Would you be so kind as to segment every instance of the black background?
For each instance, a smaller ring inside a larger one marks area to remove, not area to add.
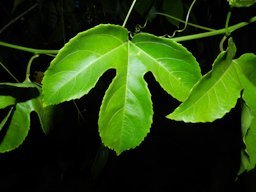
[[[240,163],[240,150],[242,146],[240,127],[240,100],[235,108],[222,119],[212,123],[198,124],[188,124],[172,121],[165,118],[179,103],[162,90],[151,74],[146,74],[145,78],[149,85],[154,105],[154,122],[148,135],[140,146],[135,149],[124,152],[119,156],[102,146],[98,134],[97,121],[99,108],[104,94],[111,80],[115,76],[115,71],[108,71],[99,81],[95,88],[87,95],[75,102],[82,112],[84,119],[79,118],[75,104],[71,102],[60,105],[56,115],[54,125],[49,135],[45,136],[41,130],[36,114],[32,114],[31,129],[24,143],[17,149],[8,153],[0,154],[0,190],[4,192],[17,190],[24,191],[48,192],[53,191],[75,192],[86,191],[164,191],[183,192],[187,191],[208,192],[256,192],[256,174],[254,170],[237,178],[236,176]],[[110,23],[121,24],[132,1],[106,0],[104,6],[100,0],[25,0],[14,10],[12,0],[0,0],[0,30],[13,19],[35,4],[36,7],[0,33],[0,40],[29,47],[44,49],[59,49],[72,37],[78,33],[101,23]],[[228,3],[224,0],[198,0],[191,13],[191,22],[214,28],[224,28],[226,16],[229,9]],[[222,37],[218,36],[181,43],[193,53],[200,64],[203,74],[210,70],[212,62],[219,52],[219,43]],[[26,65],[32,54],[7,48],[0,46],[0,61],[6,65],[15,75],[20,80],[24,80]],[[255,30],[255,23],[231,33],[238,48],[237,56],[247,52],[256,52]],[[163,17],[157,15],[146,27],[143,31],[159,35],[171,34],[175,28]],[[256,13],[255,6],[248,8],[232,9],[231,24],[247,20]],[[43,71],[48,67],[52,57],[42,56],[32,65],[32,74],[36,71]],[[142,24],[146,19],[134,10],[127,24],[129,30],[134,32],[136,24]],[[13,80],[1,67],[1,82]],[[182,35],[201,32],[200,30],[189,27]],[[157,8],[161,11],[161,1],[156,1]],[[184,7],[188,7],[191,1],[184,1]]]

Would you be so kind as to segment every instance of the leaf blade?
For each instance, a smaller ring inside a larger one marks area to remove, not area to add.
[[[53,61],[45,74],[43,81],[43,102],[47,105],[57,104],[61,102],[68,101],[72,99],[76,99],[88,93],[95,85],[100,76],[108,69],[113,67],[116,63],[104,62],[102,59],[109,60],[111,56],[115,56],[120,59],[123,55],[125,50],[122,49],[123,44],[127,39],[127,32],[125,29],[118,26],[106,25],[101,25],[79,34],[68,42]],[[76,83],[73,81],[81,82],[86,81],[83,83]]]
[[[137,48],[130,43],[128,62],[127,68],[121,67],[117,67],[118,74],[111,84],[104,97],[99,116],[99,132],[104,144],[110,148],[115,150],[117,154],[119,154],[126,150],[136,147],[141,143],[149,132],[152,121],[153,112],[151,99],[150,98],[150,93],[143,78],[147,68],[136,59]]]
[[[136,46],[140,48],[140,52],[138,53],[137,57],[144,57],[144,62],[148,66],[148,70],[152,72],[155,78],[159,83],[164,90],[169,94],[180,101],[184,101],[187,97],[190,91],[193,86],[201,77],[201,73],[199,65],[196,60],[190,52],[180,44],[169,39],[157,37],[146,33],[142,33],[137,35],[133,39],[133,41]]]
[[[217,119],[221,118],[235,106],[237,100],[240,96],[240,92],[242,88],[235,68],[232,60],[234,56],[236,48],[233,42],[229,41],[229,47],[227,52],[223,52],[219,54],[213,65],[213,69],[202,78],[195,86],[192,90],[190,95],[187,100],[183,103],[170,114],[166,117],[175,120],[187,122],[211,122]]]
[[[0,153],[2,153],[10,151],[15,149],[21,145],[25,139],[28,133],[30,124],[30,113],[32,110],[30,106],[31,105],[31,101],[27,101],[23,103],[17,103],[16,106],[15,110],[11,118],[10,123],[7,129],[2,137],[2,139],[0,142]],[[1,134],[3,134],[3,130],[2,129]],[[22,126],[21,124],[22,121]]]
[[[0,96],[0,109],[6,108],[7,107],[11,105],[14,105],[16,100],[11,96]]]
[[[241,158],[242,160],[238,174],[244,173],[243,172],[252,170],[256,164],[256,151],[255,147],[256,143],[256,101],[256,80],[255,76],[256,70],[256,55],[251,53],[246,53],[248,54],[244,54],[237,59],[233,61],[238,72],[240,81],[242,85],[243,89],[242,99],[244,101],[242,110],[241,121],[242,136],[243,140],[244,146],[241,151]]]

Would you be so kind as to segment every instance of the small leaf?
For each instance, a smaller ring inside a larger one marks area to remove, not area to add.
[[[41,100],[39,96],[40,92],[40,88],[36,85],[32,83],[28,82],[22,83],[0,83],[1,94],[9,94],[17,96],[17,101],[14,97],[8,96],[0,96],[0,107],[4,108],[8,106],[13,105],[13,106],[7,115],[0,124],[0,153],[7,152],[14,149],[18,147],[22,144],[28,133],[30,126],[30,112],[36,111],[38,115],[43,131],[47,133],[51,124],[52,111],[51,108],[53,107],[43,108]]]
[[[51,106],[45,107],[43,107],[43,103],[42,102],[41,97],[38,98],[33,100],[33,111],[35,111],[37,113],[42,129],[45,134],[48,134],[52,126],[53,118],[55,110],[55,107]]]
[[[230,5],[230,6],[235,7],[247,7],[251,6],[256,3],[256,0],[228,0],[228,1]]]
[[[182,0],[163,0],[163,12],[167,14],[175,17],[181,19],[183,18],[183,12],[184,12],[183,8],[183,4]],[[170,18],[168,18],[168,21],[174,25],[177,26],[179,25],[179,21],[174,20]]]
[[[185,122],[211,122],[215,120],[224,116],[228,112],[235,106],[237,100],[240,96],[241,87],[237,73],[233,63],[232,64],[232,59],[235,53],[235,46],[230,39],[229,46],[227,52],[223,52],[218,56],[213,65],[213,69],[202,78],[195,86],[192,90],[190,95],[187,100],[180,105],[174,112],[166,117],[176,120],[181,120]]]
[[[136,35],[130,42],[128,32],[125,28],[114,25],[100,25],[81,33],[67,43],[52,62],[50,66],[45,73],[43,80],[43,100],[45,105],[52,105],[79,98],[88,93],[95,85],[102,74],[109,69],[116,69],[116,75],[105,94],[100,111],[98,124],[100,135],[104,145],[114,150],[119,154],[124,151],[138,146],[144,139],[150,130],[151,122],[152,124],[153,109],[149,91],[144,78],[145,73],[150,71],[163,88],[165,90],[174,97],[181,101],[187,98],[191,88],[201,77],[199,66],[192,54],[179,44],[169,39],[156,37],[152,35],[143,33]]]
[[[14,105],[15,103],[15,98],[14,98],[10,96],[1,96],[0,94],[0,109],[6,108],[7,107],[11,105]]]
[[[12,106],[11,108],[7,114],[1,122],[0,125],[0,132],[6,124],[13,111],[14,108]]]
[[[253,169],[255,167],[256,163],[256,147],[255,149],[256,143],[256,112],[251,110],[246,104],[244,104],[242,112],[242,120],[241,118],[242,126],[242,131],[243,141],[245,145],[245,148],[242,149],[241,154],[241,162],[240,169],[238,174],[240,174],[245,171],[249,171]],[[254,96],[256,96],[256,87],[254,91]]]
[[[11,151],[21,145],[28,133],[30,124],[31,101],[26,101],[28,102],[20,103],[16,104],[16,107],[12,117],[11,118],[9,126],[1,141],[0,146],[0,153]],[[1,133],[3,134],[3,129]]]
[[[256,80],[255,76],[256,72],[256,55],[249,53],[242,55],[239,59],[234,60],[235,66],[239,75],[240,82],[243,88],[242,100],[244,100],[244,104],[242,110],[242,116],[241,120],[242,126],[241,125],[242,131],[243,140],[245,147],[241,152],[241,160],[242,158],[239,174],[245,171],[250,171],[255,167],[256,163],[256,147],[255,149],[256,143]]]

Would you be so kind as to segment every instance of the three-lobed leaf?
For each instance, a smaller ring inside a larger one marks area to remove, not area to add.
[[[45,73],[43,81],[43,100],[46,105],[51,105],[79,98],[88,93],[96,84],[101,75],[109,69],[116,69],[116,75],[105,94],[100,111],[98,124],[101,138],[104,144],[115,151],[119,154],[125,150],[138,146],[143,140],[149,131],[151,126],[153,113],[152,104],[150,97],[150,93],[144,78],[145,73],[152,72],[155,78],[164,89],[175,98],[181,101],[185,100],[188,95],[191,88],[201,77],[199,66],[192,54],[179,44],[169,39],[162,38],[143,33],[136,35],[130,41],[128,31],[122,27],[114,25],[100,25],[79,34],[64,46]]]

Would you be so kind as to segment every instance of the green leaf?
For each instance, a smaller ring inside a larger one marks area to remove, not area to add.
[[[7,114],[3,119],[0,124],[0,132],[6,124],[13,111],[14,108],[12,106],[11,108]]]
[[[242,112],[242,116],[241,120],[242,126],[241,125],[242,131],[243,140],[245,147],[241,152],[241,160],[242,158],[239,174],[245,171],[250,171],[255,167],[256,163],[256,147],[255,149],[256,143],[256,80],[255,76],[256,72],[256,55],[250,53],[242,55],[239,59],[234,60],[235,66],[237,70],[239,75],[240,83],[242,84],[243,90],[242,98],[244,101]]]
[[[211,122],[219,118],[221,118],[235,106],[237,100],[240,96],[241,87],[237,73],[232,60],[235,54],[236,50],[235,46],[232,40],[230,40],[228,49],[226,52],[222,52],[216,59],[213,65],[213,69],[205,75],[203,77],[195,86],[192,90],[187,100],[184,102],[169,115],[167,117],[175,120],[187,122]]]
[[[15,98],[14,98],[10,96],[1,96],[0,94],[0,109],[6,108],[7,107],[11,105],[14,105],[15,103]]]
[[[241,129],[242,127],[242,136],[245,147],[243,149],[242,147],[241,156],[241,162],[240,169],[238,173],[239,174],[244,173],[242,172],[253,170],[251,169],[255,168],[256,162],[256,148],[255,150],[256,142],[256,112],[251,110],[245,103],[242,110],[242,116],[241,120],[242,124]],[[254,96],[256,96],[256,87],[254,90]]]
[[[184,12],[183,8],[183,4],[182,0],[163,0],[163,11],[164,13],[175,17],[181,19],[183,18],[183,14]],[[179,25],[179,21],[171,19],[172,18],[168,18],[168,21],[174,25],[177,26]]]
[[[8,95],[0,96],[0,104],[3,109],[8,106],[13,105],[8,114],[4,118],[0,124],[1,135],[0,148],[0,153],[7,152],[12,150],[18,147],[22,144],[28,133],[30,126],[30,115],[33,111],[37,112],[43,130],[46,134],[48,132],[51,125],[52,107],[44,108],[42,104],[40,96],[34,96],[40,94],[40,88],[36,85],[30,82],[26,82],[22,83],[1,83],[0,86],[1,94],[8,94],[8,93],[12,95],[19,96],[17,100],[13,97]]]
[[[128,32],[124,27],[113,25],[100,25],[87,31],[81,33],[67,43],[52,62],[50,66],[45,73],[43,81],[43,100],[45,105],[52,105],[71,100],[80,98],[91,90],[96,84],[101,75],[109,69],[116,69],[117,74],[105,94],[99,116],[99,132],[104,145],[114,150],[119,154],[124,151],[138,146],[143,140],[149,131],[151,126],[153,113],[152,104],[149,91],[143,77],[145,73],[151,71],[164,90],[165,90],[174,97],[181,101],[187,97],[191,88],[201,78],[199,66],[192,54],[179,44],[169,39],[156,37],[145,33],[136,35],[131,41],[128,40],[129,36]]]
[[[33,100],[33,111],[35,111],[37,113],[41,126],[42,129],[45,134],[48,134],[52,126],[53,118],[55,110],[55,107],[53,106],[43,107],[43,103],[42,102],[41,97],[37,97],[39,98]]]
[[[251,6],[256,3],[256,0],[228,0],[229,4],[233,7],[247,7]]]
[[[21,145],[28,133],[30,124],[30,113],[32,109],[31,110],[30,104],[31,106],[31,101],[26,101],[28,102],[20,103],[16,104],[15,110],[12,117],[11,118],[9,126],[1,141],[0,146],[0,153],[11,151]],[[3,132],[4,131],[0,132],[3,133]]]
[[[35,84],[34,83],[25,81],[26,82],[20,83],[16,83],[4,82],[0,83],[0,95],[5,96],[7,96],[15,98],[17,102],[23,102],[30,99],[35,98],[39,96],[39,87]]]

